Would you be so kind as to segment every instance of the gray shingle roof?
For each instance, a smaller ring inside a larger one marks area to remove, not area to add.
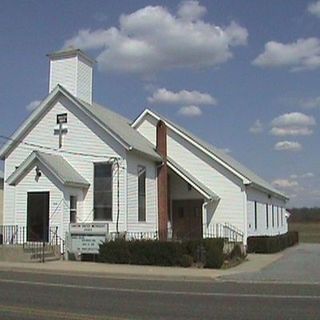
[[[37,160],[47,168],[62,184],[70,186],[79,187],[89,187],[89,182],[80,175],[62,156],[58,155],[49,154],[42,152],[37,151],[33,151],[27,158],[11,175],[7,180],[8,184],[14,185],[19,178],[26,172],[27,172],[34,163]]]
[[[75,97],[60,85],[57,85],[55,89],[43,100],[39,106],[29,117],[16,131],[12,136],[12,139],[5,144],[0,150],[0,157],[3,161],[7,153],[15,147],[19,142],[19,141],[28,130],[46,111],[48,105],[59,93],[64,95],[76,104],[90,117],[94,120],[98,122],[105,131],[111,133],[127,148],[141,153],[157,161],[161,161],[162,159],[160,155],[155,150],[152,144],[142,135],[131,127],[129,120],[118,114],[102,106],[95,103],[89,104]]]
[[[285,198],[289,198],[288,197],[275,188],[269,183],[260,177],[252,171],[227,154],[210,144],[204,141],[180,126],[169,120],[164,117],[158,113],[152,110],[151,112],[158,116],[161,119],[177,129],[179,131],[193,140],[198,144],[227,164],[231,167],[236,171],[249,180],[255,185],[271,192]]]
[[[156,151],[151,143],[142,135],[136,130],[131,127],[131,121],[117,113],[112,111],[109,109],[98,104],[93,102],[93,104],[91,105],[81,100],[79,102],[94,116],[98,119],[103,122],[103,124],[119,137],[123,141],[127,143],[131,148],[146,155],[150,156],[155,159],[161,161],[161,157]]]

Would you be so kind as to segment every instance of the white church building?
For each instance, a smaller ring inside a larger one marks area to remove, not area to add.
[[[50,228],[56,228],[63,239],[71,222],[87,222],[102,221],[108,223],[110,232],[147,233],[156,233],[160,239],[196,239],[218,232],[220,226],[242,234],[244,243],[250,235],[275,235],[287,232],[286,205],[288,198],[251,171],[227,155],[160,115],[148,109],[144,110],[133,122],[114,112],[93,102],[92,97],[93,68],[95,61],[79,50],[71,49],[50,54],[49,94],[16,131],[0,151],[0,157],[4,162],[3,225],[24,226],[26,241],[47,240]]]

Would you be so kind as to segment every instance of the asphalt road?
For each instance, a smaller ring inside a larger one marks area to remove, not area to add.
[[[58,275],[0,271],[0,319],[102,319],[233,319],[320,319],[320,285],[271,284],[265,283],[257,284],[214,281],[209,282],[183,281],[160,281],[137,279],[119,279],[77,276],[64,276]]]

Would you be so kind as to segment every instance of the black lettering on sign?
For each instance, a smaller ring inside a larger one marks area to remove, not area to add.
[[[60,124],[67,123],[67,113],[62,113],[64,114],[58,114],[57,117],[57,124]]]

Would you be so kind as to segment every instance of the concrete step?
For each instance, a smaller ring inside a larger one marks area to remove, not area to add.
[[[34,248],[30,247],[26,247],[23,245],[0,245],[0,261],[17,262],[34,262],[42,260],[43,254],[42,247],[38,247]],[[60,250],[59,246],[55,246],[51,247],[46,245],[44,253],[45,261],[61,260]]]

